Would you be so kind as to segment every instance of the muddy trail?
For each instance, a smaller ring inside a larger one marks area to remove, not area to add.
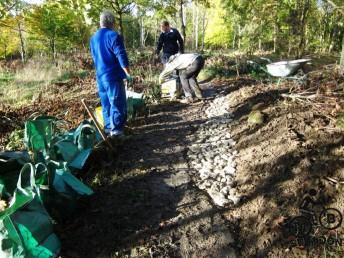
[[[300,241],[298,234],[290,234],[290,228],[296,229],[292,219],[302,214],[302,208],[310,208],[320,220],[323,208],[335,208],[341,213],[343,209],[343,169],[343,133],[333,129],[333,122],[327,115],[315,111],[311,106],[298,102],[289,101],[281,96],[290,90],[290,85],[286,84],[278,88],[273,84],[264,83],[245,77],[221,81],[214,81],[203,86],[208,96],[205,101],[188,105],[165,103],[151,108],[151,115],[146,119],[137,120],[132,127],[131,137],[119,148],[115,167],[100,169],[102,157],[98,157],[84,177],[94,188],[96,193],[77,218],[57,227],[63,244],[62,257],[322,257],[342,257],[344,248],[340,241],[344,233],[341,222],[330,230],[316,224],[311,224],[311,230],[305,239],[307,243]],[[307,198],[314,200],[311,207],[302,206]],[[252,112],[259,115],[259,122],[251,122]],[[335,178],[336,182],[329,180]]]
[[[203,111],[211,100],[187,106],[176,103],[167,103],[152,108],[150,117],[143,121],[135,121],[140,126],[135,126],[130,139],[123,144],[118,151],[116,169],[105,169],[94,176],[92,168],[87,177],[93,180],[96,194],[80,217],[72,222],[68,222],[59,229],[63,247],[62,257],[237,257],[236,252],[234,229],[230,223],[223,218],[221,209],[214,205],[210,197],[204,192],[196,187],[193,178],[195,173],[190,170],[187,157],[188,146],[192,143],[194,133],[200,125],[207,121]]]

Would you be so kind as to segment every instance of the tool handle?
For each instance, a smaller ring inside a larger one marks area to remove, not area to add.
[[[99,124],[94,115],[91,111],[87,105],[85,101],[85,99],[82,99],[81,101],[88,114],[94,123],[103,140],[106,142],[107,142],[110,148],[113,149],[113,146],[107,141],[106,141],[106,137],[102,129],[101,129]]]

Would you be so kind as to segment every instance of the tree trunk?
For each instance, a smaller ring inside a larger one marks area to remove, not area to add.
[[[53,44],[53,60],[56,61],[57,54],[56,49],[56,43],[54,39]]]
[[[49,42],[50,46],[51,54],[54,60],[54,52],[53,39],[50,39]]]
[[[202,24],[202,45],[201,49],[203,52],[205,45],[205,32],[206,28],[205,24],[206,20],[206,10],[203,11]]]
[[[241,27],[239,23],[238,28],[238,50],[242,49],[241,48]]]
[[[342,49],[340,63],[341,66],[343,71],[344,71],[344,35],[343,33],[342,40]]]
[[[299,36],[300,38],[299,44],[297,52],[297,58],[299,58],[303,55],[305,47],[305,31],[307,18],[310,5],[310,1],[308,0],[304,0],[303,7],[302,5],[302,10],[300,18]]]
[[[292,49],[292,36],[289,35],[288,46],[288,51],[287,56],[290,57]]]
[[[233,32],[233,36],[232,45],[232,49],[235,50],[237,37],[237,32],[236,25],[234,25],[232,26]]]
[[[144,21],[143,16],[141,13],[140,24],[140,39],[141,47],[144,48],[145,46],[145,36]]]
[[[149,36],[150,35],[149,32],[145,32],[144,39],[144,46],[146,46],[146,43],[147,39]]]
[[[159,32],[157,28],[159,27],[159,20],[156,20],[156,27],[154,37],[155,41],[154,41],[157,45],[158,38],[158,34]]]
[[[26,57],[25,47],[24,42],[23,34],[21,24],[19,20],[17,20],[18,31],[20,42],[21,49],[20,51],[21,55],[22,63],[25,63]]]
[[[196,6],[196,20],[195,35],[195,49],[198,50],[198,46],[199,34],[199,9],[197,5]]]
[[[277,51],[278,45],[277,47],[278,41],[277,43],[278,39],[278,28],[277,21],[274,25],[274,29],[273,44],[273,52],[276,53]]]
[[[181,28],[182,34],[184,41],[184,45],[186,41],[186,27],[184,19],[184,15],[183,0],[180,0],[180,12]]]
[[[192,32],[192,47],[193,47],[197,44],[195,43],[196,41],[196,6],[194,0],[192,3],[192,29],[193,27]]]
[[[120,32],[122,36],[123,40],[124,42],[125,40],[124,35],[123,20],[123,14],[122,12],[118,12],[119,24]]]
[[[51,52],[53,59],[54,63],[56,60],[56,55],[57,57],[56,52],[56,47],[55,36],[52,36],[50,39],[50,43],[49,41]]]

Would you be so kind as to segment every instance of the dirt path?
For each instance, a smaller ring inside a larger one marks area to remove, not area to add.
[[[86,177],[97,193],[78,218],[67,222],[58,229],[63,248],[63,257],[73,258],[84,257],[279,257],[342,257],[344,253],[341,240],[344,234],[342,224],[332,231],[313,223],[309,235],[299,239],[284,233],[293,217],[301,215],[301,206],[306,197],[316,200],[310,208],[318,217],[324,207],[334,208],[343,213],[343,185],[329,183],[325,177],[332,177],[344,181],[343,163],[344,143],[342,132],[328,129],[333,127],[333,121],[306,105],[284,100],[281,95],[289,90],[288,85],[279,87],[244,77],[211,83],[217,87],[208,90],[208,101],[187,106],[175,103],[166,103],[154,107],[148,119],[140,121],[133,128],[133,135],[119,151],[115,168],[100,170],[102,157],[98,158]],[[260,123],[251,123],[248,118],[253,111],[262,115]]]
[[[120,151],[117,167],[122,168],[114,170],[108,169],[98,173],[93,179],[93,185],[99,185],[95,188],[96,194],[82,216],[59,229],[63,248],[63,257],[236,257],[234,235],[234,229],[223,219],[221,211],[215,206],[209,196],[194,185],[193,176],[193,170],[189,167],[186,157],[188,149],[193,140],[193,134],[199,126],[207,121],[204,111],[208,105],[207,101],[187,106],[176,103],[172,104],[160,105],[154,109],[144,125],[135,127],[133,136]]]

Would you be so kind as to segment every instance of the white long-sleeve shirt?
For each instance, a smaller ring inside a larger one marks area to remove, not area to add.
[[[190,53],[186,54],[177,54],[175,55],[170,57],[171,61],[170,61],[166,64],[165,68],[162,72],[159,77],[159,80],[161,83],[164,82],[167,77],[175,70],[181,70],[185,69],[195,61],[197,57],[201,56],[200,55],[196,53]]]

